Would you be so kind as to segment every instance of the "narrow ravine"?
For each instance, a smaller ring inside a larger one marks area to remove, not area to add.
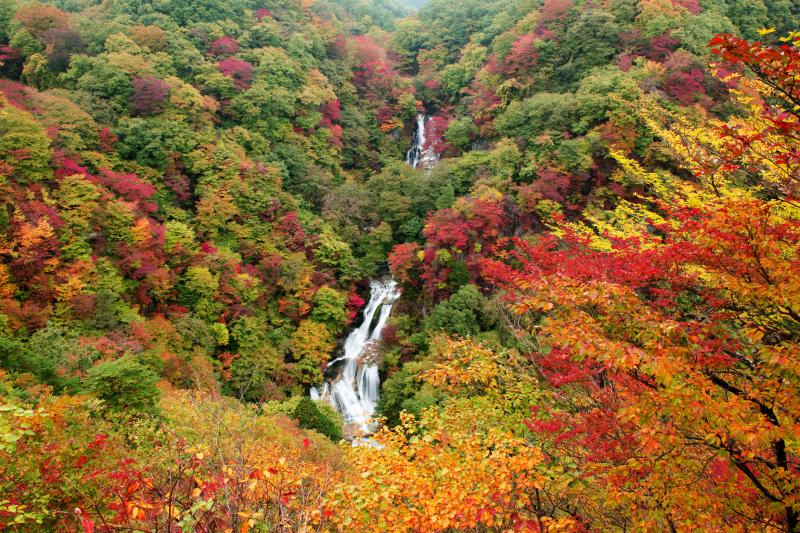
[[[327,365],[327,370],[335,370],[334,377],[325,381],[321,386],[310,387],[311,399],[327,401],[343,416],[345,438],[350,439],[372,434],[377,427],[373,420],[380,395],[380,379],[377,356],[377,346],[394,304],[400,298],[400,292],[394,279],[385,278],[370,281],[370,298],[362,312],[363,319],[360,325],[351,331],[345,340],[341,356],[334,359]],[[431,116],[421,113],[417,115],[412,147],[406,154],[406,163],[413,168],[429,169],[436,165],[440,157],[429,142],[427,128]]]
[[[345,340],[342,355],[328,363],[327,370],[335,369],[335,377],[327,380],[320,386],[311,387],[310,394],[312,399],[326,401],[341,414],[345,425],[345,438],[350,439],[372,434],[377,427],[373,420],[380,395],[381,380],[378,370],[377,347],[382,331],[392,312],[392,307],[400,296],[400,291],[392,278],[370,281],[370,298],[363,310],[361,325],[351,331]],[[428,124],[431,116],[419,112],[416,122],[413,144],[406,155],[406,163],[413,168],[431,169],[439,160],[439,155],[428,140]]]

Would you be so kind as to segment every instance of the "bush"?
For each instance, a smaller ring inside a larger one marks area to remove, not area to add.
[[[301,397],[296,406],[292,414],[293,418],[297,420],[299,427],[314,430],[334,441],[342,440],[342,428],[332,416],[320,409],[316,403],[308,397]]]
[[[104,401],[109,410],[124,411],[128,410],[155,413],[160,396],[160,392],[156,385],[158,378],[157,374],[137,361],[129,357],[123,358],[102,363],[90,369],[87,374],[86,387],[100,399]]]

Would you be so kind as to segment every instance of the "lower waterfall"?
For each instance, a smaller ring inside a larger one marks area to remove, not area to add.
[[[363,311],[363,321],[359,327],[351,331],[344,343],[343,354],[329,363],[328,368],[339,363],[340,367],[335,378],[324,383],[321,388],[312,386],[310,393],[312,399],[326,400],[342,414],[345,424],[355,424],[365,435],[375,430],[372,420],[379,397],[380,387],[380,380],[376,355],[376,347],[382,332],[389,318],[394,304],[401,295],[395,280],[387,280],[373,280],[370,284],[371,291],[369,300]]]

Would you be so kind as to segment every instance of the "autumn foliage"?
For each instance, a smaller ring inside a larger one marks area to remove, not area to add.
[[[478,249],[479,276],[498,290],[509,311],[507,321],[530,352],[529,371],[544,383],[525,423],[543,454],[537,466],[560,472],[536,488],[555,504],[550,517],[569,517],[584,527],[601,529],[662,527],[673,530],[694,529],[760,528],[793,531],[798,527],[800,451],[796,448],[800,390],[798,369],[800,226],[794,198],[797,113],[787,72],[794,72],[795,46],[768,47],[721,35],[711,42],[724,62],[719,67],[724,77],[740,62],[757,72],[759,80],[739,79],[740,87],[761,97],[740,97],[750,113],[727,122],[709,121],[700,126],[664,109],[649,96],[642,117],[689,169],[694,179],[681,181],[658,172],[649,173],[620,149],[611,153],[620,167],[616,180],[644,184],[646,192],[637,202],[617,205],[614,221],[588,215],[582,222],[556,218],[555,230],[535,237],[502,239],[502,219],[480,228],[477,235],[489,229],[488,240],[474,241],[450,209],[435,212],[426,223],[424,248],[406,244],[395,249],[391,262],[394,273],[411,285],[420,281],[433,291],[445,287],[438,279],[426,277],[427,269],[447,253]],[[471,352],[421,374],[458,394],[457,379],[478,379],[477,368],[455,373],[481,350],[475,346]],[[742,176],[748,176],[750,186],[742,186]],[[428,434],[437,443],[437,429]]]
[[[739,167],[731,163],[715,169],[715,188],[686,189],[679,195],[666,195],[656,200],[665,218],[649,232],[606,238],[605,244],[572,227],[532,243],[516,240],[507,262],[485,262],[486,273],[505,289],[512,311],[525,318],[523,329],[536,337],[539,350],[532,355],[535,366],[553,387],[550,401],[538,405],[527,425],[547,442],[550,455],[563,465],[569,460],[587,486],[577,496],[595,524],[644,524],[658,517],[674,529],[748,527],[758,523],[793,532],[798,527],[798,450],[794,447],[798,391],[797,343],[800,225],[790,196],[765,201],[721,181],[734,176]],[[717,132],[736,158],[784,166],[786,158],[765,158],[759,148],[767,137],[773,151],[793,153],[798,147],[791,128],[798,116],[767,104],[742,123],[745,128],[777,115],[790,123],[782,132],[770,125],[744,143],[733,145],[731,126],[719,125]],[[697,176],[709,177],[704,159],[693,162]],[[739,61],[737,52],[722,52],[724,57]],[[778,87],[785,83],[779,76],[768,81]],[[715,43],[731,42],[722,36]]]
[[[0,531],[323,532],[800,531],[800,84],[796,2],[773,0],[639,0],[635,2],[432,0],[417,11],[388,0],[24,2],[0,0]],[[350,424],[337,410],[350,392],[330,385],[341,368],[331,364],[366,306],[372,313],[360,386],[381,382],[374,425]],[[392,274],[402,297],[369,307],[369,282]],[[414,141],[425,138],[421,151],[437,156],[417,169],[405,162]]]

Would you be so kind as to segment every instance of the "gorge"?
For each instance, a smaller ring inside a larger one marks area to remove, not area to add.
[[[311,386],[309,393],[312,399],[326,401],[342,415],[345,425],[364,435],[372,433],[378,426],[372,421],[380,394],[380,380],[377,357],[377,346],[395,303],[401,294],[395,279],[384,278],[370,281],[370,298],[363,310],[361,324],[350,332],[344,342],[341,355],[327,364],[326,371],[335,370],[335,376],[320,386]],[[406,163],[413,168],[430,169],[438,162],[439,156],[429,139],[428,130],[431,116],[420,112],[416,118],[415,128],[411,147],[406,156]],[[347,436],[354,436],[351,430]]]

